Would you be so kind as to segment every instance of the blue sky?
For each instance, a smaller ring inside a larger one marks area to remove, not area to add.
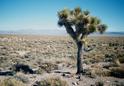
[[[124,33],[124,10],[123,12],[124,6],[124,0],[0,0],[0,30],[32,30],[30,29],[37,30],[44,30],[42,29],[49,30],[54,30],[61,29],[57,25],[57,19],[58,21],[57,15],[57,11],[62,10],[60,9],[67,8],[72,9],[78,6],[85,10],[87,9],[88,10],[91,12],[91,15],[99,17],[102,21],[103,23],[107,24],[109,28],[108,29],[107,31],[115,32],[115,31],[119,32],[123,31]],[[65,28],[61,28],[63,29]]]

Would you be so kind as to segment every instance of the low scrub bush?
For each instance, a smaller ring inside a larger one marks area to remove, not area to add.
[[[63,80],[58,77],[54,78],[50,77],[52,78],[48,78],[42,81],[40,81],[36,83],[37,85],[38,86],[69,86],[66,81]]]

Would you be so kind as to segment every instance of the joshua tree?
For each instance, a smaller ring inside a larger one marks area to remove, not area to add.
[[[81,74],[83,71],[82,62],[81,57],[82,59],[82,53],[83,49],[85,52],[86,50],[89,51],[84,47],[86,46],[86,42],[85,40],[89,34],[96,32],[100,32],[101,34],[105,31],[107,27],[106,25],[101,23],[100,19],[96,18],[98,17],[91,16],[89,11],[85,10],[87,11],[82,11],[81,8],[78,7],[73,10],[65,9],[64,9],[58,12],[58,19],[59,17],[58,24],[60,26],[64,26],[68,34],[72,37],[76,44],[78,49],[77,54],[77,74]]]

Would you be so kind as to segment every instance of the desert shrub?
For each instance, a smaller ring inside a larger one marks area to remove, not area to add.
[[[115,58],[117,57],[113,54],[105,54],[105,60],[109,62],[113,61],[114,57]]]
[[[92,60],[84,60],[84,63],[88,65],[88,64],[92,63],[90,61]]]
[[[44,72],[45,71],[41,68],[38,68],[38,70],[36,70],[36,74],[43,74]]]
[[[47,62],[40,64],[39,68],[40,66],[41,70],[40,70],[42,74],[42,70],[43,70],[49,73],[51,71],[55,69],[58,69],[58,66],[55,64],[48,62]]]
[[[109,43],[109,47],[118,46],[119,46],[119,43]]]
[[[66,81],[63,80],[58,77],[54,78],[50,77],[52,78],[48,78],[42,81],[40,81],[36,83],[37,85],[38,86],[69,86]]]
[[[103,81],[99,81],[95,83],[95,86],[104,86],[104,82]]]
[[[13,77],[16,79],[23,82],[24,83],[28,83],[29,81],[28,77],[27,77],[22,73],[18,73]]]
[[[4,79],[4,80],[0,82],[0,86],[26,86],[23,84],[24,83],[16,79],[12,78],[6,78],[8,79]]]
[[[124,86],[124,82],[120,81],[114,81],[113,83],[108,86]]]

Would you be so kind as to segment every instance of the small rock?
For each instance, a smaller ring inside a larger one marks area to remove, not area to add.
[[[77,82],[72,82],[72,85],[77,86],[78,85]]]
[[[78,76],[77,78],[76,76],[76,79],[80,79],[81,77],[82,76]]]
[[[111,81],[106,81],[108,83]]]
[[[62,76],[65,76],[65,73],[63,73]]]

